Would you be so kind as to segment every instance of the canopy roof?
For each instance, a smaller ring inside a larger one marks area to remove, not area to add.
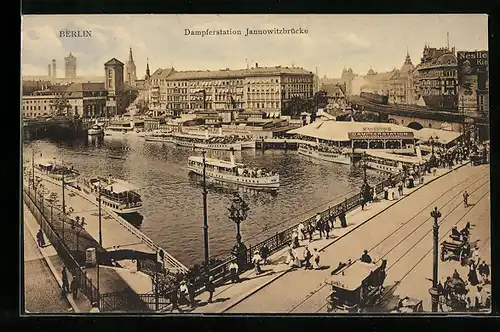
[[[437,141],[442,144],[447,144],[460,137],[461,135],[460,133],[451,131],[437,129],[427,128],[423,128],[415,132],[415,137],[422,141],[428,142],[431,135],[434,139],[438,137]]]
[[[313,123],[299,128],[288,131],[289,134],[296,134],[321,139],[333,141],[350,141],[349,133],[403,133],[416,132],[413,129],[406,127],[390,123],[357,122],[351,122],[327,120],[325,121],[316,121]],[[408,134],[401,134],[408,138],[413,138],[405,135]]]
[[[221,160],[218,159],[206,158],[205,162],[206,164],[207,165],[219,167],[224,168],[233,169],[236,167],[242,167],[245,165],[238,163],[234,163],[234,164],[229,161]],[[203,163],[203,158],[199,156],[193,156],[189,157],[189,161],[191,161],[199,163]]]
[[[103,180],[103,189],[110,191],[114,193],[118,194],[130,191],[135,191],[139,190],[139,188],[125,181],[118,179],[112,179],[110,185],[107,181]]]
[[[363,281],[369,276],[371,272],[375,271],[380,265],[373,263],[367,263],[356,260],[352,265],[348,266],[331,277],[330,281],[334,283],[338,287],[342,288],[346,290],[353,291],[360,287]]]

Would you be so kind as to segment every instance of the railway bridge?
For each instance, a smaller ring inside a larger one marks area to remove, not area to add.
[[[428,108],[411,105],[394,105],[378,104],[357,96],[351,96],[350,99],[351,104],[354,109],[377,113],[381,119],[394,124],[403,125],[416,130],[424,128],[446,129],[458,132],[463,132],[474,126],[482,139],[488,139],[489,135],[489,121],[487,116],[479,116],[475,114],[467,114],[442,110],[436,110]]]
[[[64,135],[62,136],[86,133],[87,130],[92,123],[78,119],[62,117],[60,118],[38,119],[23,119],[23,136],[27,139],[36,139],[42,137]]]

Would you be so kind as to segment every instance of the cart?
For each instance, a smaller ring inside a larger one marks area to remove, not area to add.
[[[418,299],[412,298],[407,297],[401,298],[398,296],[395,300],[397,304],[391,312],[394,313],[409,313],[424,312],[423,307],[423,301]]]
[[[344,267],[335,273],[327,283],[332,286],[332,292],[327,299],[328,306],[327,308],[328,312],[344,312],[348,313],[359,312],[364,312],[375,306],[382,294],[384,281],[386,276],[386,271],[387,260],[382,260],[380,264],[356,261],[351,264]]]
[[[443,241],[441,244],[441,262],[450,259],[454,259],[459,261],[463,265],[467,264],[467,261],[470,255],[470,244],[467,240],[461,241],[454,240],[450,241]]]

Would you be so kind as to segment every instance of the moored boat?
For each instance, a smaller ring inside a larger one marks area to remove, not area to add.
[[[147,141],[158,142],[167,142],[171,143],[175,142],[173,140],[172,134],[171,132],[155,131],[156,132],[146,134],[145,136],[145,140]]]
[[[44,180],[60,185],[64,177],[65,183],[71,183],[75,181],[79,175],[79,172],[73,168],[73,166],[64,165],[63,163],[58,161],[54,158],[55,159],[49,160],[50,159],[35,161],[34,164],[34,175]]]
[[[115,179],[110,177],[106,179],[101,177],[97,177],[82,181],[83,192],[88,195],[94,197],[97,202],[99,198],[99,187],[101,194],[101,202],[103,206],[120,215],[126,215],[138,213],[142,207],[142,200],[137,187],[123,180]]]
[[[244,164],[235,162],[233,150],[231,152],[231,160],[229,161],[217,159],[205,158],[205,162],[201,156],[191,156],[188,160],[188,169],[192,172],[199,175],[203,175],[203,170],[205,166],[205,174],[207,178],[214,180],[217,182],[224,182],[253,188],[272,189],[278,189],[280,183],[279,178],[279,174],[265,169],[260,169],[252,168]]]
[[[175,144],[179,146],[183,146],[188,147],[201,149],[218,150],[224,150],[228,151],[230,150],[239,151],[243,148],[240,143],[237,143],[236,139],[232,138],[224,137],[212,137],[196,135],[180,133],[172,133],[172,139]]]
[[[351,159],[348,153],[347,149],[334,146],[330,146],[317,144],[312,144],[308,143],[300,143],[298,149],[298,153],[302,155],[307,156],[312,158],[329,162],[344,164],[351,164]]]

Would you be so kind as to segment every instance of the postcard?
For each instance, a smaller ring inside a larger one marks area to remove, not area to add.
[[[26,15],[22,17],[22,89],[21,94],[23,189],[20,254],[23,259],[22,308],[26,316],[34,313],[71,315],[112,313],[153,315],[246,314],[347,314],[483,314],[491,312],[491,258],[488,16],[481,14],[349,15],[108,15]]]

